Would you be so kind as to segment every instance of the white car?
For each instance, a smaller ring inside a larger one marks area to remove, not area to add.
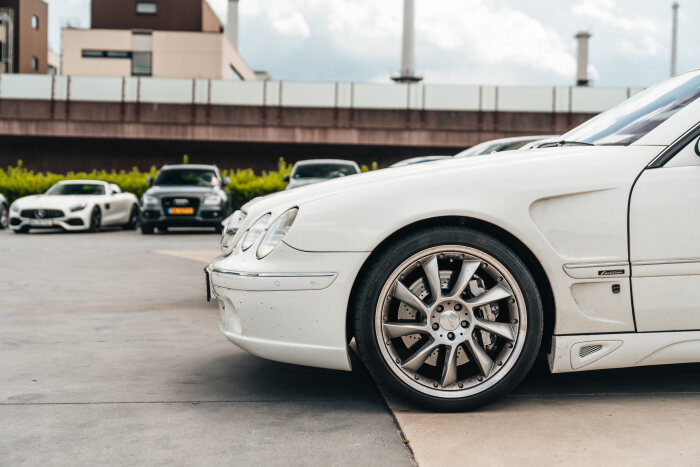
[[[66,231],[88,230],[96,233],[101,227],[118,226],[131,230],[136,229],[140,221],[140,212],[138,199],[132,193],[123,193],[117,184],[92,180],[67,180],[55,184],[45,194],[29,196],[16,200],[10,207],[10,228],[16,233],[25,233],[34,228],[60,228]]]
[[[290,175],[285,175],[283,180],[289,183],[285,189],[287,190],[332,179],[360,173],[360,168],[355,161],[335,159],[314,159],[312,160],[305,160],[297,162],[293,167]]]
[[[524,378],[540,350],[548,353],[552,373],[700,361],[700,69],[656,85],[560,137],[558,147],[506,153],[498,157],[452,159],[433,163],[430,172],[418,165],[370,173],[274,195],[246,205],[228,225],[222,238],[222,255],[207,268],[209,290],[220,306],[220,330],[234,343],[256,355],[284,362],[349,371],[348,345],[354,337],[361,359],[379,384],[432,409],[459,410],[480,406],[506,394]]]
[[[555,137],[552,135],[538,135],[534,136],[528,136],[510,137],[486,141],[464,150],[454,156],[458,158],[475,156],[492,154],[493,153],[520,149],[531,145],[535,142],[547,140]]]

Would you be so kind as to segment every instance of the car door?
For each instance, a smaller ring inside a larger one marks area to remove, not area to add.
[[[103,225],[112,225],[124,223],[127,221],[124,219],[126,207],[125,208],[126,201],[122,195],[120,188],[116,185],[110,183],[107,187],[107,191],[103,203],[104,208],[103,219]]]
[[[691,136],[671,150],[676,154],[661,167],[646,169],[639,177],[631,194],[629,227],[632,292],[637,331],[700,330],[700,125]]]

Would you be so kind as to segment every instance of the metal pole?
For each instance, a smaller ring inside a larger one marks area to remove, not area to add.
[[[414,29],[415,17],[415,0],[404,0],[403,21],[402,55],[401,62],[401,69],[399,75],[391,78],[398,83],[413,83],[421,81],[420,77],[415,76],[414,69],[414,63],[415,33]]]
[[[676,75],[677,53],[677,44],[678,22],[678,12],[679,4],[675,1],[672,6],[672,33],[671,56],[671,61],[670,76],[673,77]]]
[[[414,70],[414,29],[415,7],[415,0],[404,0],[403,25],[402,61],[401,72],[402,76],[413,76]]]

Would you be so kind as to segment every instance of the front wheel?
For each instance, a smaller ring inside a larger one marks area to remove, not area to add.
[[[9,217],[8,208],[5,204],[0,204],[0,229],[6,229],[8,226],[8,221]]]
[[[362,278],[353,304],[355,335],[360,356],[370,372],[380,385],[432,410],[466,410],[485,405],[511,391],[525,376],[533,364],[539,348],[543,328],[542,305],[535,281],[525,265],[507,246],[487,234],[467,228],[444,226],[417,231],[401,238],[378,255]]]
[[[134,205],[131,210],[128,222],[123,226],[123,230],[136,230],[140,223],[140,211],[138,206]]]
[[[92,212],[90,217],[89,232],[99,232],[101,224],[101,212],[99,208],[95,207]]]

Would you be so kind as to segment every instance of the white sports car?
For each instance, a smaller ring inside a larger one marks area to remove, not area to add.
[[[121,226],[126,229],[135,229],[140,221],[140,212],[138,199],[132,193],[124,193],[116,184],[92,180],[67,180],[55,184],[45,194],[29,196],[17,200],[10,206],[10,228],[17,233],[25,233],[34,228],[59,228],[68,231],[88,230],[94,232],[105,226]]]
[[[379,384],[428,407],[441,410],[461,410],[479,406],[506,394],[524,378],[540,350],[548,353],[551,372],[562,372],[700,361],[700,217],[696,213],[700,195],[700,69],[654,86],[560,137],[556,147],[503,153],[497,157],[456,159],[435,162],[429,171],[415,165],[359,175],[266,197],[246,206],[232,218],[222,237],[222,255],[207,267],[207,287],[220,306],[220,329],[232,342],[258,356],[290,363],[349,370],[348,344],[354,337],[361,359]]]

